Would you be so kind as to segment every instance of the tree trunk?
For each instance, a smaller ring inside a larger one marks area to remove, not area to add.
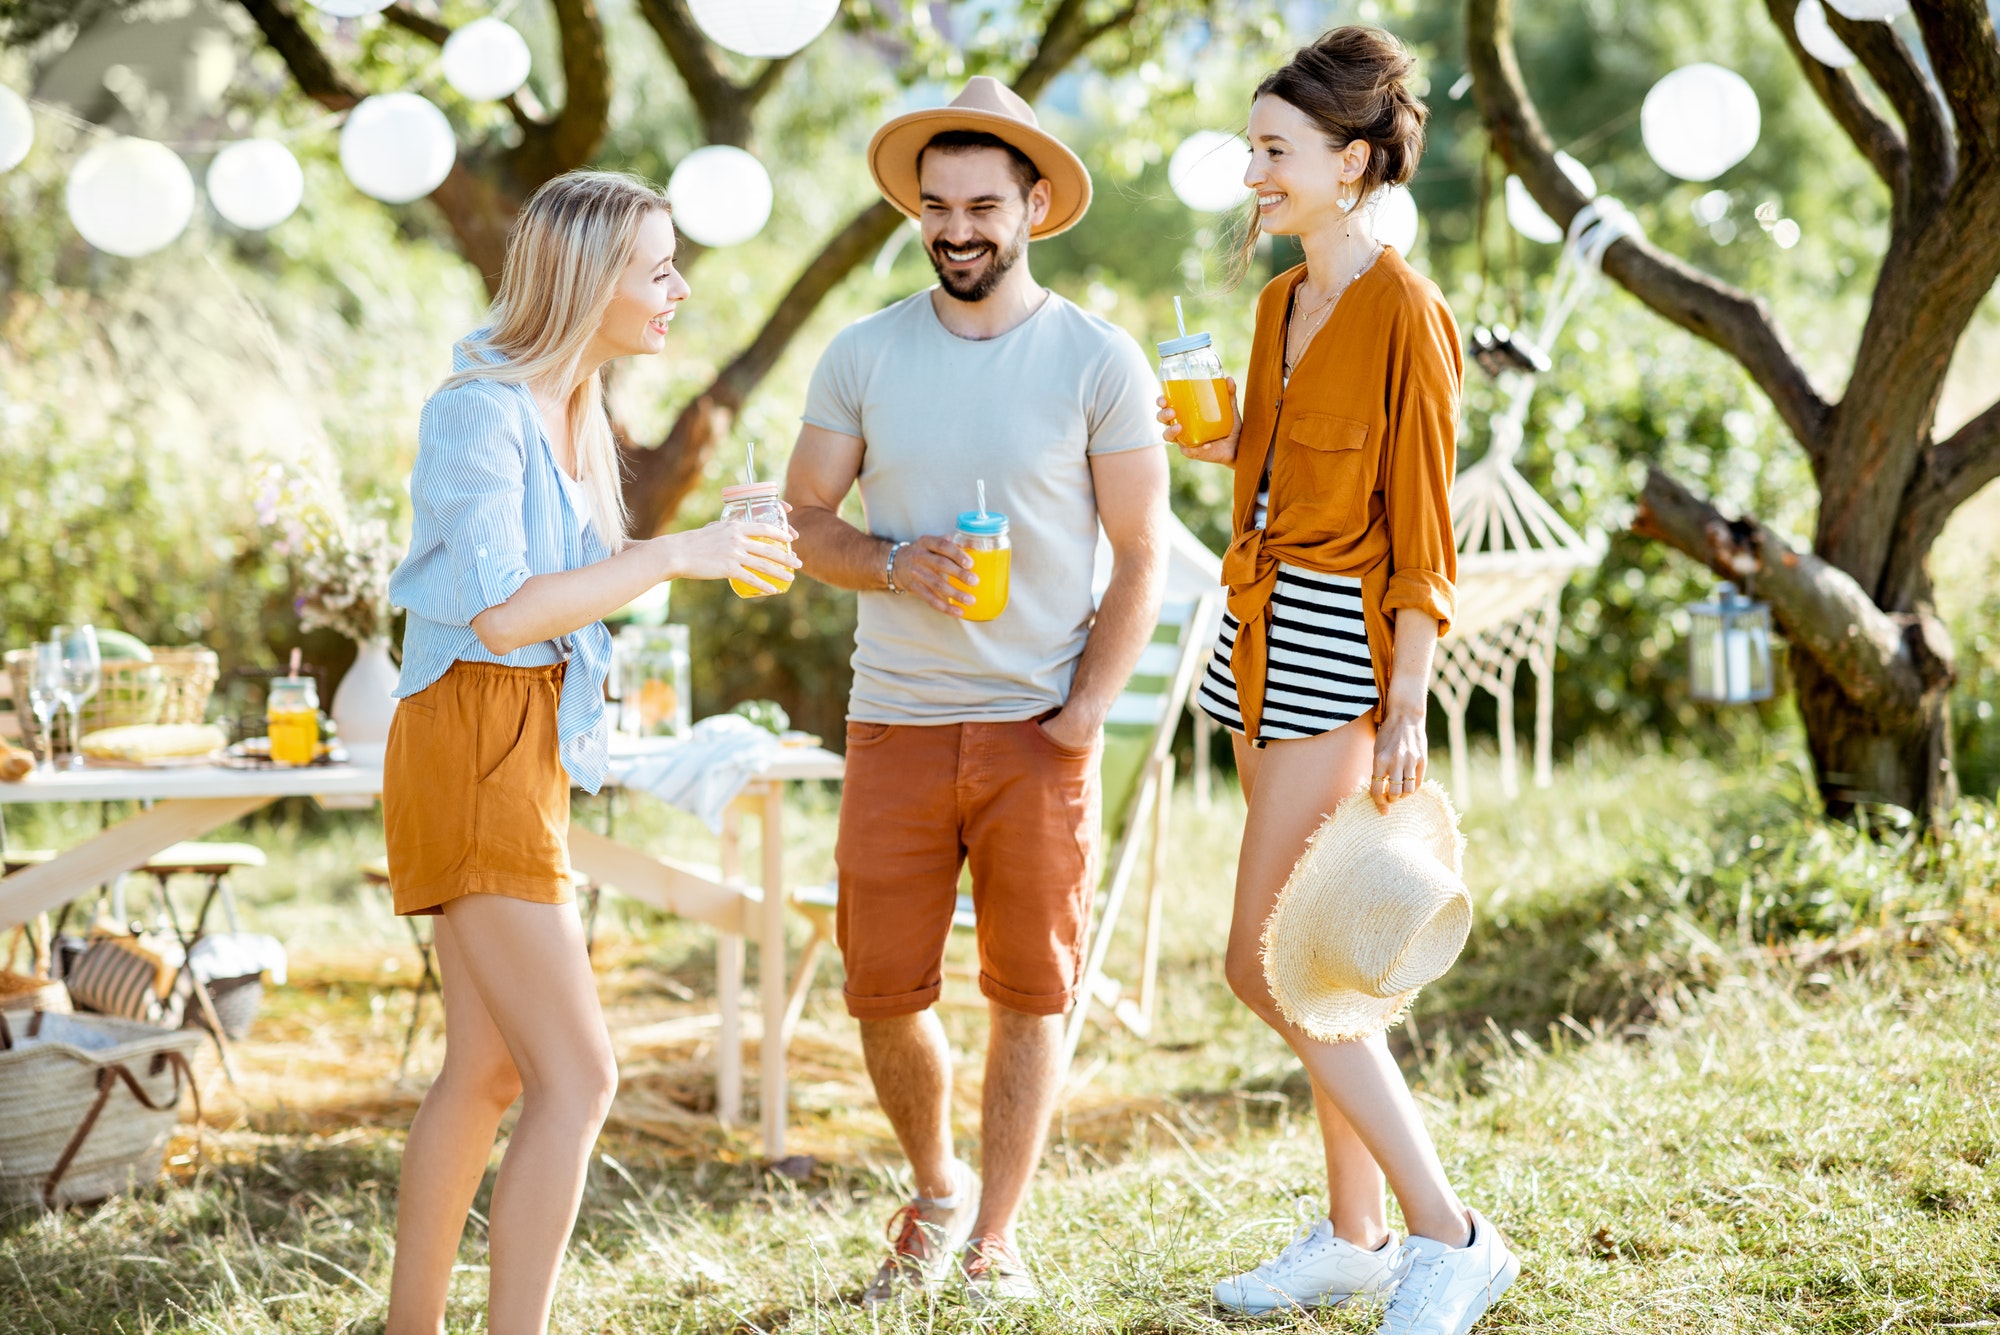
[[[1890,720],[1855,705],[1840,685],[1807,654],[1795,654],[1792,661],[1797,700],[1817,781],[1830,816],[1849,818],[1861,807],[1887,803],[1918,814],[1948,811],[1959,799],[1951,751],[1949,691],[1939,690],[1928,693],[1914,719]]]

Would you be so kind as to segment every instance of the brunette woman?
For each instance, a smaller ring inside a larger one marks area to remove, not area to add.
[[[1421,152],[1426,109],[1408,87],[1412,60],[1393,37],[1367,27],[1329,31],[1258,86],[1248,124],[1254,157],[1245,179],[1257,194],[1257,230],[1301,238],[1306,261],[1267,284],[1259,301],[1246,402],[1236,435],[1182,453],[1235,468],[1233,539],[1224,567],[1230,607],[1199,702],[1232,732],[1247,806],[1226,972],[1237,995],[1288,1041],[1310,1074],[1329,1178],[1330,1210],[1272,1260],[1215,1286],[1217,1304],[1248,1314],[1386,1296],[1382,1332],[1464,1335],[1519,1270],[1495,1227],[1456,1196],[1383,1034],[1333,1045],[1310,1038],[1282,1016],[1263,975],[1259,945],[1281,888],[1316,828],[1342,799],[1366,786],[1381,808],[1417,791],[1427,772],[1426,708],[1434,642],[1453,614],[1455,554],[1449,506],[1461,366],[1458,331],[1440,292],[1373,236],[1372,215],[1385,190],[1411,178]],[[1399,1246],[1385,1218],[1385,1176],[1411,1235]],[[1167,439],[1178,443],[1179,425],[1161,398]]]
[[[486,325],[456,346],[453,373],[424,405],[411,490],[414,518],[410,553],[391,580],[392,601],[409,611],[397,710],[386,753],[383,800],[392,890],[398,914],[433,914],[446,1018],[446,1056],[407,1136],[400,1187],[388,1335],[442,1335],[453,1262],[503,1114],[523,1100],[488,1207],[489,1329],[495,1335],[541,1335],[547,1328],[558,1267],[580,1203],[588,1157],[616,1088],[616,1070],[571,892],[567,839],[570,785],[596,791],[607,770],[603,696],[611,640],[600,619],[665,578],[736,578],[773,590],[798,564],[781,545],[793,536],[787,527],[724,525],[644,540],[627,540],[616,447],[602,402],[601,367],[615,357],[660,353],[677,307],[691,292],[674,267],[675,236],[663,192],[624,175],[578,171],[536,191],[511,228],[502,281]]]

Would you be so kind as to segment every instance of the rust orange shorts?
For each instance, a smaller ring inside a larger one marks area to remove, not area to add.
[[[494,894],[541,903],[564,903],[572,899],[567,842],[571,783],[558,755],[557,708],[564,665],[529,668],[459,661],[431,686],[399,702],[386,746],[383,799],[388,869],[397,914],[436,914],[443,903],[466,894]]]
[[[937,1000],[962,866],[970,864],[982,992],[996,1003],[1026,1014],[1049,1015],[1067,1011],[1076,994],[1095,880],[1099,809],[1098,746],[1075,752],[1052,743],[1036,719],[1016,722],[924,725],[849,722],[836,858],[839,870],[837,937],[847,970],[844,997],[850,1015],[870,1020],[920,1012]]]

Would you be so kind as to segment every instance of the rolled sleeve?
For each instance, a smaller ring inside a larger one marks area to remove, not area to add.
[[[1385,614],[1408,608],[1436,617],[1442,636],[1454,618],[1457,554],[1450,509],[1450,494],[1455,464],[1457,396],[1412,386],[1404,397],[1395,427],[1385,497],[1391,542],[1391,574],[1383,602]]]
[[[412,502],[433,512],[441,541],[445,579],[439,582],[435,606],[411,609],[444,624],[467,625],[482,612],[508,600],[530,576],[523,518],[526,448],[517,413],[476,382],[434,396],[425,409],[420,427],[420,448],[412,479]]]

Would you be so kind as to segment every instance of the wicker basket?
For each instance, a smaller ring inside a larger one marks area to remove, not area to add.
[[[79,725],[83,735],[104,728],[153,723],[203,723],[208,701],[219,677],[219,661],[214,651],[198,647],[152,648],[152,661],[114,660],[103,662],[100,690],[84,705]],[[39,754],[42,747],[40,723],[28,705],[29,671],[33,649],[17,649],[4,654],[24,747]],[[59,713],[53,727],[58,750],[74,751],[75,739],[70,737],[67,717]]]
[[[25,1015],[39,1011],[70,1013],[73,1009],[66,986],[59,980],[44,979],[16,973],[0,967],[0,1011]]]
[[[119,1191],[150,1185],[158,1178],[183,1091],[194,1092],[196,1123],[200,1121],[199,1093],[189,1062],[205,1040],[197,1031],[169,1031],[103,1016],[41,1014],[29,1018],[7,1017],[9,1049],[0,1052],[0,1200],[54,1206],[100,1200]]]

